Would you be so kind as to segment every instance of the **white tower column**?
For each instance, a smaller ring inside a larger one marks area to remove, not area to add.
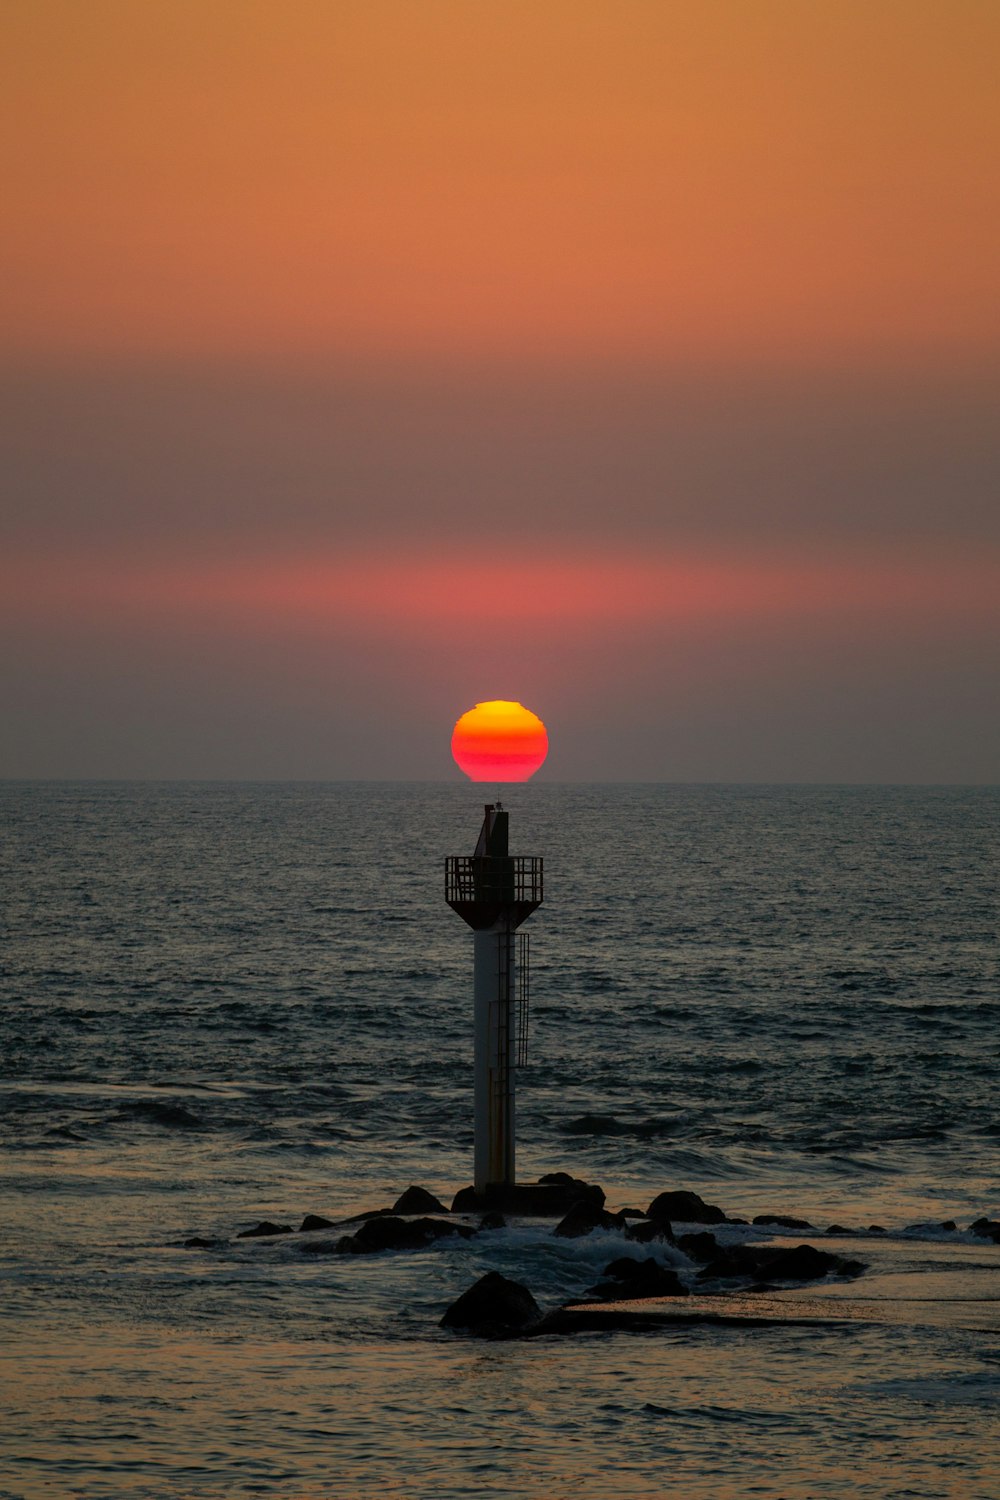
[[[515,1180],[515,1009],[514,936],[509,921],[502,918],[491,929],[474,931],[474,1129],[475,1139],[474,1176],[476,1192],[483,1192],[490,1183],[513,1184]]]
[[[474,1192],[482,1202],[503,1200],[503,1189],[515,1187],[515,1069],[518,1055],[516,1029],[520,1007],[515,1004],[515,932],[543,901],[542,858],[508,854],[508,814],[497,804],[488,804],[474,855],[445,858],[445,894],[448,904],[470,925],[474,935]],[[526,980],[527,968],[523,961],[521,978]]]

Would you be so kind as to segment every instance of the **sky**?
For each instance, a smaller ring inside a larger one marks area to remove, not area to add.
[[[479,700],[518,699],[544,719],[551,747],[539,780],[1000,782],[1000,215],[999,6],[987,0],[229,0],[8,0],[0,14],[0,386],[0,777],[461,779],[448,749],[455,720]]]

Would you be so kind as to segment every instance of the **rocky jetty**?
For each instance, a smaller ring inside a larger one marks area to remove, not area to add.
[[[867,1269],[862,1261],[807,1243],[789,1244],[789,1232],[821,1234],[804,1218],[780,1212],[759,1213],[751,1222],[730,1215],[690,1190],[672,1189],[658,1193],[646,1208],[607,1209],[602,1187],[560,1171],[531,1184],[460,1190],[449,1209],[429,1189],[411,1184],[391,1206],[368,1210],[338,1221],[310,1212],[302,1219],[293,1247],[300,1255],[362,1256],[394,1251],[422,1251],[437,1243],[494,1236],[508,1227],[508,1216],[549,1218],[554,1238],[576,1240],[601,1231],[619,1236],[622,1247],[645,1246],[647,1250],[610,1259],[597,1283],[573,1299],[543,1315],[529,1288],[492,1270],[459,1296],[441,1317],[441,1326],[485,1338],[532,1338],[595,1331],[646,1331],[696,1322],[721,1326],[762,1327],[779,1323],[828,1321],[837,1299],[807,1300],[787,1294],[828,1278],[854,1279]],[[238,1239],[266,1241],[294,1234],[290,1225],[264,1220],[237,1233]],[[1000,1220],[981,1215],[968,1228],[984,1241],[1000,1244]],[[874,1223],[863,1231],[832,1223],[825,1235],[887,1237],[886,1227]],[[190,1250],[224,1249],[228,1240],[194,1234],[181,1243]],[[961,1233],[954,1220],[909,1226],[910,1234]],[[330,1229],[351,1230],[336,1237],[316,1235]],[[641,1301],[647,1306],[631,1309],[617,1304]]]

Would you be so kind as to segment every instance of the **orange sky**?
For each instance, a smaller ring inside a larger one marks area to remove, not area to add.
[[[1000,112],[995,105],[1000,7],[983,0],[399,0],[9,0],[1,15],[0,146],[6,225],[0,248],[0,318],[8,350],[21,355],[226,353],[634,359],[825,360],[995,354],[1000,313]]]
[[[521,699],[544,716],[554,748],[539,778],[1000,780],[1000,186],[1000,3],[976,0],[9,0],[0,7],[0,195],[0,775],[432,776],[449,774],[448,733],[463,705],[490,698]]]
[[[189,561],[154,563],[125,555],[105,557],[10,556],[0,561],[0,615],[64,616],[82,621],[199,622],[259,629],[339,625],[351,621],[392,634],[464,631],[470,643],[500,631],[522,651],[540,629],[561,631],[618,624],[637,627],[705,621],[836,619],[863,614],[882,618],[928,616],[993,621],[1000,608],[1000,567],[993,557],[910,558],[871,551],[862,560],[848,554],[821,560],[800,555],[642,558],[566,552],[553,554],[542,547],[515,559],[503,550],[484,557],[468,552],[434,557],[355,553],[329,560]]]

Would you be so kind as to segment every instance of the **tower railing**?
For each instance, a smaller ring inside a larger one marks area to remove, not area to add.
[[[451,904],[474,902],[508,902],[541,904],[543,897],[543,859],[539,856],[448,856],[446,860],[445,885],[446,900]]]

